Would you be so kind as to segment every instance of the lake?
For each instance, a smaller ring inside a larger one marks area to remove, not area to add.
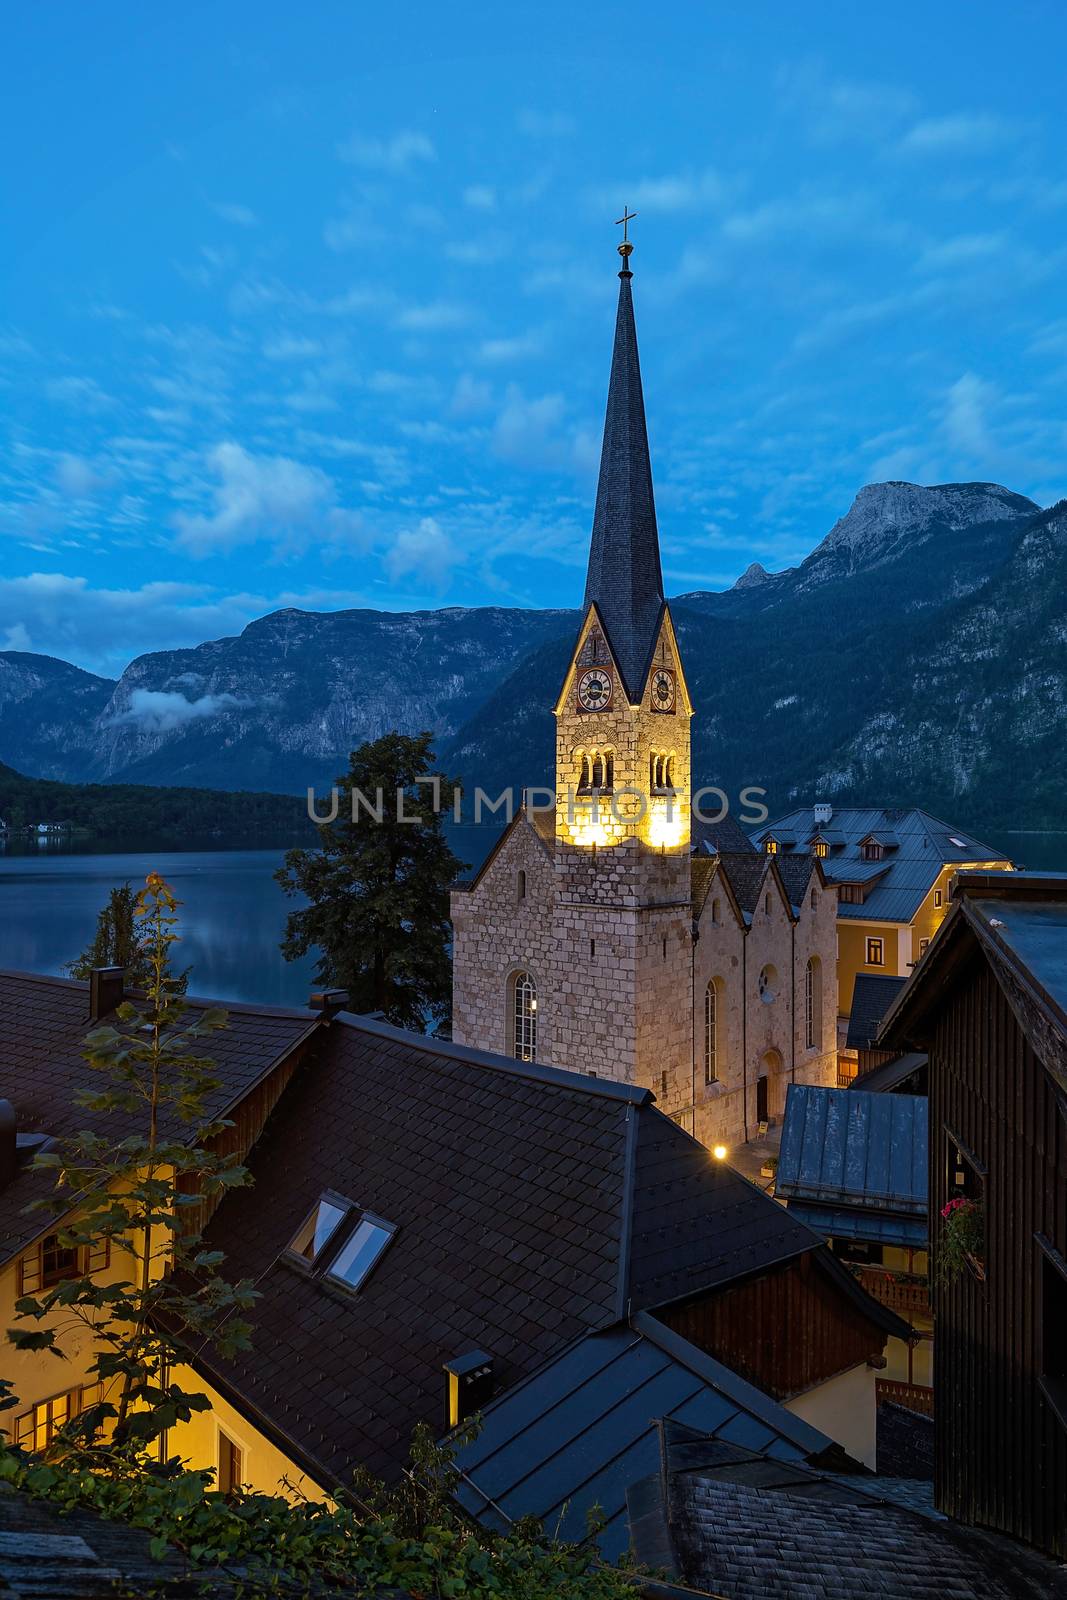
[[[35,854],[0,854],[0,968],[62,974],[66,963],[77,957],[91,940],[99,913],[112,887],[127,882],[139,888],[150,870],[160,871],[181,901],[181,944],[176,949],[175,968],[191,967],[190,992],[222,1000],[284,1005],[304,1005],[315,984],[313,956],[288,964],[279,950],[287,913],[296,906],[272,879],[286,852],[282,849],[121,852],[84,853],[60,845],[43,847]],[[499,835],[499,828],[466,826],[449,830],[452,847],[464,862],[478,863]]]
[[[177,968],[191,966],[190,991],[221,1000],[303,1005],[314,985],[314,957],[287,964],[279,950],[287,912],[294,907],[272,878],[285,853],[279,849],[83,853],[49,845],[36,854],[0,854],[0,968],[57,974],[84,949],[92,936],[98,914],[113,886],[127,881],[139,887],[150,869],[162,872],[182,902]],[[1036,869],[1067,869],[1067,834],[1036,833],[999,833],[996,838],[1018,863]],[[452,847],[464,862],[479,864],[500,833],[496,827],[466,825],[448,830]]]

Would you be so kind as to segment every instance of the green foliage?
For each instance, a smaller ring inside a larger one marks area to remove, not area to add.
[[[177,901],[159,875],[151,874],[134,904],[132,934],[146,966],[144,1003],[121,1005],[117,1024],[98,1028],[86,1038],[85,1058],[100,1084],[77,1097],[86,1109],[121,1120],[121,1137],[83,1131],[36,1158],[35,1167],[55,1175],[54,1193],[40,1204],[56,1215],[59,1245],[82,1250],[81,1261],[107,1241],[114,1273],[105,1276],[84,1271],[15,1304],[20,1326],[7,1333],[16,1348],[62,1355],[65,1338],[74,1331],[90,1332],[95,1353],[90,1371],[104,1398],[74,1419],[45,1454],[48,1459],[72,1453],[92,1470],[120,1478],[144,1472],[148,1449],[166,1429],[209,1405],[204,1396],[183,1391],[170,1372],[190,1344],[211,1341],[226,1355],[248,1346],[246,1312],[255,1297],[249,1284],[230,1285],[218,1274],[219,1255],[203,1251],[192,1209],[249,1177],[234,1157],[216,1155],[208,1145],[229,1124],[205,1116],[206,1099],[218,1086],[211,1059],[198,1052],[201,1039],[227,1024],[224,1011],[208,1010],[189,1021],[181,981],[170,973],[171,950],[177,941]],[[106,1423],[107,1445],[96,1435]]]
[[[9,824],[16,844],[18,831],[41,822],[69,823],[77,835],[124,840],[124,847],[158,848],[172,843],[188,847],[192,842],[286,843],[310,833],[305,800],[295,796],[264,793],[230,793],[206,789],[153,787],[128,784],[71,784],[27,777],[0,763],[0,816]]]
[[[276,877],[289,896],[304,895],[309,905],[289,914],[282,950],[287,960],[299,959],[316,946],[321,953],[316,972],[319,982],[348,990],[353,1011],[383,1013],[391,1023],[421,1029],[447,1015],[451,989],[449,949],[448,889],[463,866],[444,840],[442,813],[453,805],[454,781],[435,773],[440,800],[435,810],[433,787],[424,781],[432,768],[431,734],[410,737],[393,732],[352,752],[348,772],[337,780],[340,798],[337,821],[319,826],[319,850],[291,849]],[[361,803],[353,821],[353,790],[382,814],[380,823]],[[403,790],[406,820],[398,819],[397,792]]]
[[[466,1520],[456,1509],[454,1455],[421,1429],[414,1440],[410,1469],[396,1491],[364,1479],[352,1491],[337,1486],[331,1503],[244,1491],[226,1497],[211,1488],[212,1473],[185,1471],[174,1461],[120,1478],[98,1475],[81,1460],[42,1461],[0,1444],[0,1481],[63,1510],[85,1510],[150,1532],[157,1559],[170,1548],[182,1553],[193,1568],[210,1568],[233,1581],[243,1600],[328,1591],[358,1595],[398,1592],[425,1600],[634,1600],[633,1576],[600,1562],[592,1539],[576,1545],[553,1542],[531,1521],[513,1526],[506,1535],[495,1535]]]
[[[984,1208],[980,1202],[964,1196],[955,1196],[941,1210],[941,1226],[935,1249],[936,1273],[937,1281],[944,1286],[952,1284],[970,1263],[980,1273],[984,1267],[985,1241]]]

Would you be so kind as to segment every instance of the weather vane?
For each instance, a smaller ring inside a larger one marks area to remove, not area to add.
[[[624,230],[623,241],[618,247],[618,253],[624,258],[624,267],[627,263],[627,259],[633,251],[633,246],[628,237],[628,223],[638,214],[629,212],[628,207],[624,206],[624,215],[616,220],[616,225],[622,225]]]

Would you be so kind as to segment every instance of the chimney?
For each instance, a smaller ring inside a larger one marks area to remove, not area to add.
[[[818,825],[822,825],[830,822],[833,815],[833,809],[832,804],[825,802],[817,802],[814,806],[814,822]]]
[[[15,1178],[18,1163],[17,1150],[17,1121],[15,1109],[11,1101],[0,1098],[0,1192]]]
[[[447,1430],[454,1428],[484,1408],[493,1397],[494,1387],[493,1358],[484,1352],[476,1350],[447,1361],[444,1365],[446,1380],[445,1405],[445,1421]]]
[[[97,1022],[116,1009],[124,999],[125,968],[118,966],[91,968],[89,983],[90,1009],[90,1019]]]
[[[349,1006],[349,992],[345,989],[336,988],[313,992],[309,998],[307,1009],[320,1012],[323,1021],[328,1022],[340,1012],[347,1010]]]

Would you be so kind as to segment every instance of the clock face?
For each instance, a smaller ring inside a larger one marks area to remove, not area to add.
[[[580,708],[585,711],[596,711],[605,709],[610,705],[612,694],[612,682],[610,674],[604,668],[593,668],[582,673],[579,679],[577,689],[577,697]]]
[[[665,712],[674,712],[676,694],[674,673],[666,668],[659,668],[653,675],[651,686],[651,708],[656,711]]]

